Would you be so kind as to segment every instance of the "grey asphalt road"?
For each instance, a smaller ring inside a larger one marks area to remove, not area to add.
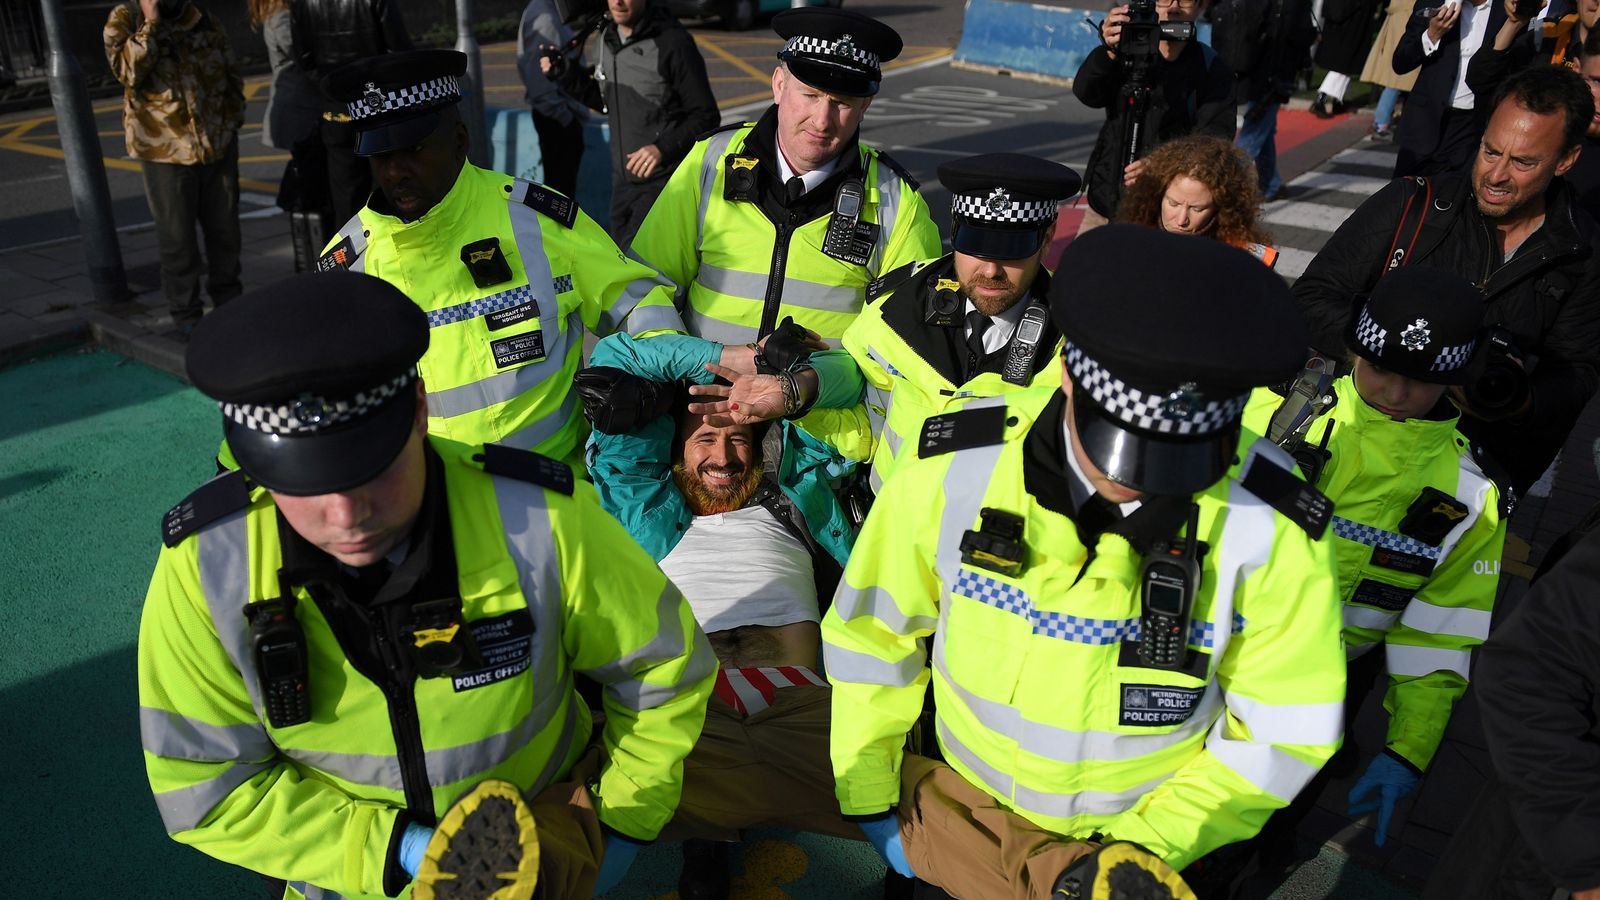
[[[929,203],[936,211],[947,204],[933,176],[939,160],[1001,148],[1083,161],[1098,113],[1080,108],[1063,87],[955,70],[943,62],[960,38],[962,3],[885,0],[875,3],[851,4],[851,8],[884,20],[900,31],[907,45],[866,119],[865,138],[889,149],[929,190]],[[70,238],[78,233],[53,110],[43,109],[0,117],[0,192],[7,200],[0,222],[0,250]],[[781,43],[763,21],[747,32],[728,32],[714,22],[690,22],[724,111],[754,115],[765,105],[774,55]],[[119,227],[137,227],[150,221],[137,164],[125,155],[119,98],[96,101],[95,120],[106,164],[115,220]],[[247,124],[241,134],[242,211],[246,214],[270,206],[287,154],[261,144],[260,124],[267,96],[267,79],[260,75],[247,80]],[[515,107],[523,103],[511,43],[484,46],[485,96],[491,106]]]

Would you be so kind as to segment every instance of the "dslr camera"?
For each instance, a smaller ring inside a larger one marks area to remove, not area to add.
[[[1529,397],[1530,387],[1527,371],[1518,361],[1527,359],[1517,346],[1514,336],[1505,328],[1497,326],[1490,329],[1487,338],[1489,345],[1483,372],[1476,382],[1466,386],[1464,390],[1465,399],[1473,409],[1488,419],[1497,419],[1514,413],[1522,407]]]

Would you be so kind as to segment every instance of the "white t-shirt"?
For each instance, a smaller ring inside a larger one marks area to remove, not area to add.
[[[811,559],[807,550],[765,507],[756,504],[733,512],[696,517],[674,548],[658,565],[686,597],[699,624],[708,633],[747,625],[779,626],[796,622],[821,620]]]

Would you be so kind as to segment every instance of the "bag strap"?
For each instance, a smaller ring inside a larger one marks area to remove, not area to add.
[[[1415,188],[1407,200],[1386,256],[1385,272],[1393,270],[1406,264],[1421,234],[1432,200],[1433,189],[1430,179],[1422,176],[1413,176]]]

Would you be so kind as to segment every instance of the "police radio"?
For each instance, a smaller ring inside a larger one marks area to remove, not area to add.
[[[1198,560],[1198,506],[1191,504],[1187,533],[1181,546],[1164,543],[1157,544],[1145,558],[1141,570],[1141,636],[1138,648],[1139,663],[1149,668],[1181,670],[1187,667],[1189,624],[1201,578]]]
[[[262,698],[271,725],[276,728],[284,728],[308,722],[311,716],[306,642],[303,632],[294,616],[295,598],[286,593],[280,598],[247,604],[244,611],[248,622],[251,647]]]
[[[1002,380],[1017,385],[1027,385],[1031,376],[1034,362],[1049,319],[1048,311],[1042,304],[1032,303],[1025,310],[1008,347],[1007,354],[1001,370]]]
[[[860,180],[848,180],[840,185],[835,196],[833,211],[825,233],[822,249],[825,255],[857,265],[865,266],[869,262],[876,239],[876,226],[859,220],[865,204],[864,188]]]

